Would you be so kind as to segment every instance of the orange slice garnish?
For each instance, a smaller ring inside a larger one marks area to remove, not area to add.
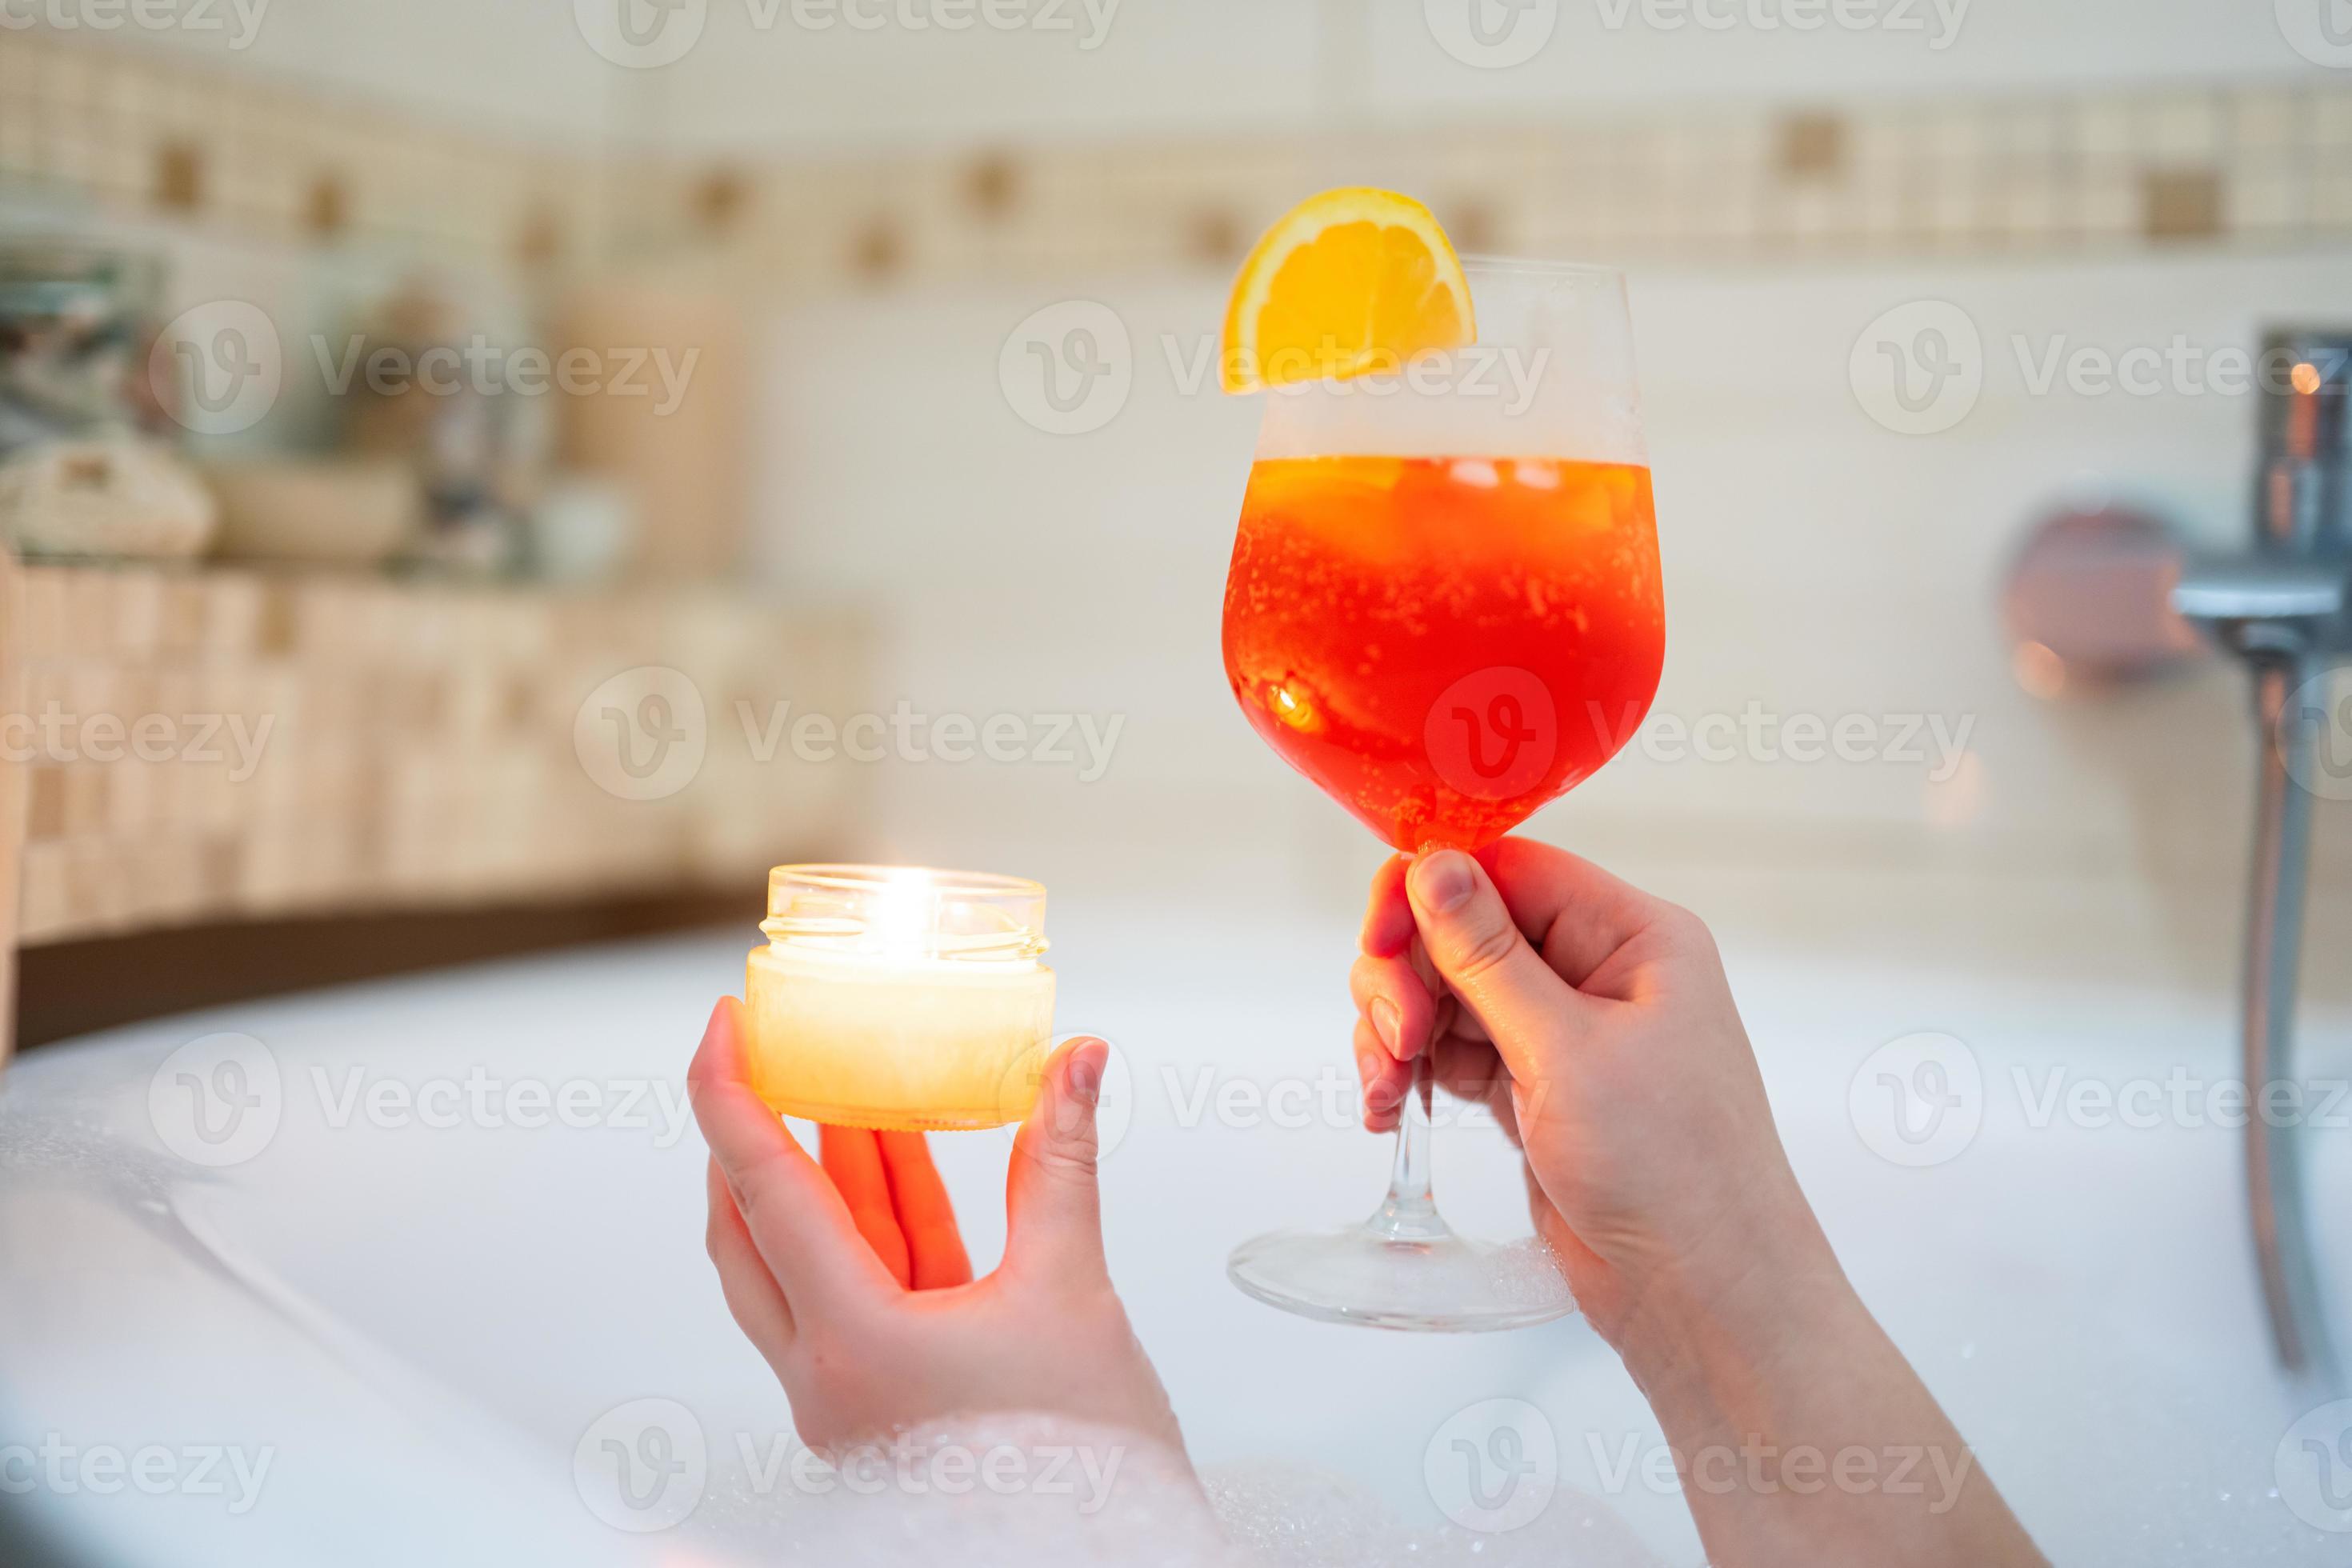
[[[1460,347],[1475,341],[1475,322],[1467,282],[1453,247],[1426,206],[1400,194],[1370,187],[1345,187],[1321,193],[1297,205],[1265,234],[1244,262],[1232,289],[1221,345],[1222,386],[1229,394],[1318,378],[1341,379],[1399,369],[1418,353]]]

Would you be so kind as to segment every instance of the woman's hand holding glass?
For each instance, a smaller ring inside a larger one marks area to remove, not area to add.
[[[1351,986],[1360,1012],[1355,1047],[1371,1128],[1393,1128],[1415,1057],[1431,1050],[1435,1081],[1458,1098],[1488,1105],[1526,1156],[1536,1228],[1559,1255],[1581,1309],[1614,1344],[1683,1296],[1703,1305],[1748,1275],[1764,1251],[1781,1263],[1836,1267],[1783,1154],[1753,1055],[1709,932],[1696,916],[1627,884],[1573,855],[1531,840],[1507,837],[1474,857],[1453,850],[1390,859],[1375,877]]]
[[[1531,1210],[1587,1316],[1623,1357],[1695,1484],[1685,1489],[1712,1562],[1742,1565],[1863,1561],[1970,1568],[2043,1562],[1935,1400],[1852,1289],[1788,1163],[1713,939],[1698,918],[1547,845],[1506,837],[1475,856],[1445,850],[1387,862],[1375,878],[1352,986],[1360,1014],[1355,1047],[1372,1129],[1392,1127],[1416,1057],[1432,1051],[1434,1079],[1458,1097],[1489,1105],[1525,1155]],[[1849,1454],[1937,1477],[1935,1485],[1821,1488],[1798,1474],[1802,1457]]]

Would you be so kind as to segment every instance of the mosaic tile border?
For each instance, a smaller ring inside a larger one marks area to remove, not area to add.
[[[600,165],[574,154],[463,134],[396,113],[123,48],[66,40],[28,30],[0,32],[0,191],[93,203],[110,212],[156,216],[239,238],[306,245],[379,243],[415,247],[455,262],[499,266],[595,260],[605,241]]]
[[[820,161],[606,160],[467,136],[175,61],[28,33],[0,33],[0,188],[48,191],[298,245],[362,237],[499,267],[589,268],[620,260],[686,263],[731,281],[796,291],[963,280],[1024,281],[1089,273],[1225,268],[1261,226],[1303,191],[1341,182],[1381,183],[1425,194],[1465,247],[1705,265],[1913,255],[2058,253],[2195,246],[2280,248],[2352,239],[2352,84],[2176,87],[1796,109],[1672,112],[1250,141],[1199,138]]]

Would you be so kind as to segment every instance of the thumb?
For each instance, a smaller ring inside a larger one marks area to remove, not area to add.
[[[1036,1269],[1060,1279],[1098,1279],[1108,1275],[1102,1246],[1097,1171],[1097,1111],[1108,1051],[1107,1040],[1082,1036],[1066,1043],[1047,1063],[1035,1105],[1016,1136],[1008,1178],[1006,1259],[1024,1269]]]
[[[1538,1080],[1542,1055],[1565,1043],[1570,1016],[1583,1000],[1528,942],[1483,866],[1467,853],[1449,849],[1431,852],[1417,858],[1407,874],[1407,892],[1423,946],[1441,979],[1485,1028],[1516,1079],[1523,1084]]]

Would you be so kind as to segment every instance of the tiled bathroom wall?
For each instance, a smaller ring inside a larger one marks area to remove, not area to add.
[[[242,241],[267,240],[305,245],[372,240],[410,245],[457,263],[499,264],[588,258],[604,243],[595,167],[570,152],[485,142],[484,139],[163,57],[21,31],[0,30],[0,191],[95,202],[110,211],[150,213]]]
[[[542,267],[695,256],[730,279],[794,290],[963,279],[1009,282],[1088,273],[1223,268],[1299,191],[1337,183],[1380,183],[1425,194],[1465,249],[1734,265],[1787,258],[2049,254],[2202,245],[2270,249],[2352,235],[2352,82],[2244,84],[1960,97],[1805,110],[1672,109],[1257,139],[1124,139],[875,156],[604,159],[593,152],[466,134],[180,60],[26,31],[0,32],[0,187],[53,193],[301,244],[358,237],[430,247],[438,258]]]
[[[2239,674],[2220,663],[2099,702],[2044,703],[2012,679],[1997,602],[2003,565],[2026,527],[2067,498],[2095,491],[2147,504],[2209,544],[2242,538],[2253,409],[2243,396],[2035,392],[2011,366],[2023,350],[2245,345],[2275,321],[2342,317],[2352,237],[2352,79],[1988,94],[1782,110],[1730,107],[1245,139],[1192,135],[891,153],[623,159],[450,131],[149,57],[0,30],[0,199],[24,195],[283,253],[342,245],[556,277],[616,267],[703,279],[755,306],[758,563],[814,600],[884,609],[877,701],[925,713],[1086,715],[1119,739],[1098,775],[1069,763],[877,768],[873,858],[1019,865],[1061,888],[1111,882],[1353,896],[1370,841],[1256,745],[1221,686],[1214,621],[1254,414],[1178,373],[1220,309],[1230,267],[1261,226],[1306,189],[1370,181],[1425,194],[1464,247],[1629,263],[1674,629],[1660,714],[1922,715],[1969,727],[1958,755],[1845,767],[1664,760],[1637,746],[1535,825],[1694,899],[1701,878],[1897,874],[1989,888],[2038,877],[2049,930],[2094,931],[2120,907],[2156,933],[2134,949],[2223,984],[2234,951],[2254,747]],[[1954,431],[1916,438],[1874,424],[1849,383],[1849,353],[1875,317],[1920,299],[1956,303],[1985,334],[1985,401]],[[1082,295],[1115,310],[1138,345],[1132,396],[1100,430],[1063,437],[1024,423],[999,378],[1006,335],[1041,305]],[[2319,824],[2314,952],[2352,928],[2352,817],[2334,809]],[[1884,925],[1866,897],[1849,910],[1859,930]]]

